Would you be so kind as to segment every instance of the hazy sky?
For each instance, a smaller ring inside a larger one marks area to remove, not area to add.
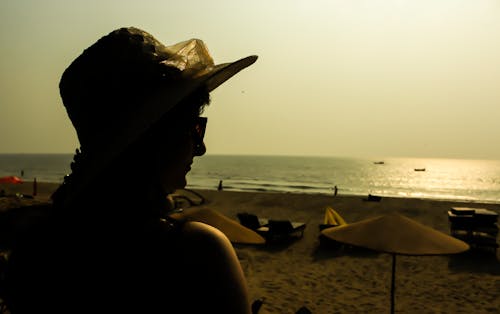
[[[259,60],[212,93],[212,103],[205,113],[209,118],[206,139],[208,153],[348,156],[353,157],[432,157],[500,159],[500,1],[496,0],[388,0],[300,1],[176,0],[111,1],[101,0],[0,0],[0,153],[72,153],[78,145],[76,135],[59,98],[58,83],[62,72],[84,49],[109,32],[123,26],[135,26],[150,32],[166,45],[196,37],[204,40],[217,63],[232,61],[251,54],[259,54]]]

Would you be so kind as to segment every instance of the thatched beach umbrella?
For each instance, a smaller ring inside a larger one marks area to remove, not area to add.
[[[182,212],[170,215],[175,218],[182,218],[194,221],[202,222],[212,226],[218,229],[227,236],[232,243],[241,244],[265,244],[265,239],[254,231],[241,225],[241,224],[214,210],[201,207],[193,207],[182,210]]]
[[[409,218],[399,214],[388,214],[337,227],[329,228],[322,231],[323,236],[336,241],[373,250],[392,254],[393,258],[391,288],[391,313],[394,313],[394,299],[396,256],[397,254],[406,255],[436,255],[453,254],[463,252],[469,249],[469,245],[462,241],[429,227],[423,225]]]

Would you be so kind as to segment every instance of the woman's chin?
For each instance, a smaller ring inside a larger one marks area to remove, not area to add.
[[[185,177],[182,177],[181,181],[180,179],[179,182],[178,189],[184,189],[186,187],[187,183],[187,181]]]
[[[169,183],[171,184],[165,184],[164,187],[165,191],[171,193],[176,190],[179,189],[183,189],[186,187],[187,183],[186,179],[184,178],[182,179],[177,180],[174,182]]]

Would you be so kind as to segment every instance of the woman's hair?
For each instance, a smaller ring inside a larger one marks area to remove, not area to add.
[[[177,114],[183,115],[183,113],[196,117],[201,115],[206,107],[210,104],[210,93],[205,89],[207,88],[203,87],[198,89],[192,93],[183,100],[168,113],[164,117],[174,116]]]

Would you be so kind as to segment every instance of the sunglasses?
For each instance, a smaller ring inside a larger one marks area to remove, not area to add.
[[[201,145],[203,142],[204,137],[208,118],[206,117],[197,117],[194,126],[194,132],[192,133],[194,137],[196,144],[197,145]]]

